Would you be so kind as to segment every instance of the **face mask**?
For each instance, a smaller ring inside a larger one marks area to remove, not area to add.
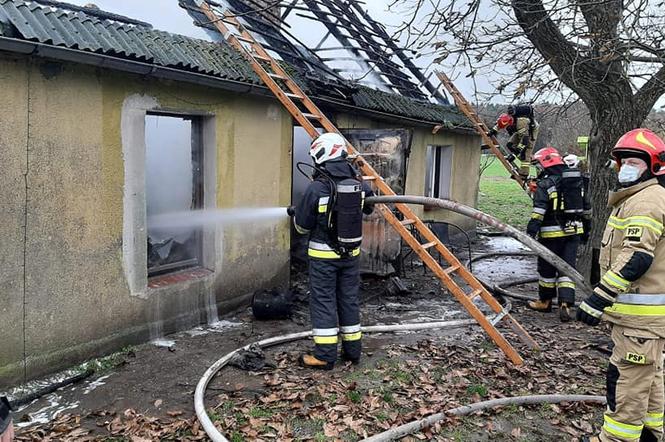
[[[638,180],[642,174],[641,170],[638,167],[626,164],[627,165],[622,165],[618,174],[618,179],[620,183],[625,184],[634,182]]]

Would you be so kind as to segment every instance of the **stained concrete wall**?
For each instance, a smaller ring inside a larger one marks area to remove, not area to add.
[[[481,153],[480,145],[482,141],[478,135],[450,131],[443,129],[436,134],[432,134],[433,127],[417,126],[410,127],[408,122],[382,122],[361,116],[349,114],[340,114],[335,117],[339,128],[359,128],[376,129],[385,128],[411,128],[413,133],[410,156],[408,165],[406,187],[405,193],[409,195],[424,195],[425,189],[425,180],[427,168],[426,159],[427,146],[452,146],[453,150],[452,155],[450,195],[450,199],[476,208],[480,177],[479,173]],[[422,206],[413,206],[415,213],[423,219],[451,222],[468,231],[473,231],[476,226],[475,221],[462,215],[442,209],[425,210]]]
[[[145,341],[153,330],[161,329],[165,333],[205,321],[207,301],[213,299],[222,314],[246,302],[254,290],[288,283],[289,231],[287,218],[265,225],[219,228],[206,237],[215,243],[205,265],[210,271],[206,276],[156,289],[146,288],[141,297],[130,291],[125,256],[131,247],[122,247],[126,224],[125,201],[128,187],[126,161],[133,161],[127,153],[140,148],[140,140],[128,141],[123,136],[123,110],[128,100],[140,97],[154,110],[205,115],[215,155],[205,161],[215,161],[212,188],[214,200],[205,202],[208,207],[282,207],[289,204],[291,184],[290,150],[292,134],[290,117],[274,100],[249,97],[172,82],[145,79],[74,64],[49,63],[42,60],[0,55],[0,87],[4,104],[0,109],[0,161],[2,165],[0,201],[0,322],[3,326],[3,344],[0,353],[0,387],[62,368],[92,356],[104,354],[127,344]]]

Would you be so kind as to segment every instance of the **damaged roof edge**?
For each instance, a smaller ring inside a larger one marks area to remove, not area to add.
[[[225,79],[215,76],[183,71],[178,69],[125,59],[58,46],[0,36],[0,50],[15,53],[68,62],[78,63],[111,69],[134,74],[185,82],[241,93],[248,93],[277,99],[272,92],[265,86],[234,80]],[[440,124],[444,122],[422,120],[355,106],[329,99],[312,96],[315,101],[337,109],[358,111],[369,116],[374,116],[384,119],[408,122],[422,126],[430,126]],[[474,133],[474,129],[463,127],[446,128],[446,130],[463,133]]]

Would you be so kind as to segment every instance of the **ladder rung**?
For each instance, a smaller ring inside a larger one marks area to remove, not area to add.
[[[304,97],[297,94],[289,93],[285,93],[286,96],[292,99],[304,100]],[[353,157],[350,155],[346,157],[349,158]],[[357,156],[358,155],[354,156],[357,157]]]
[[[410,225],[416,223],[416,220],[412,219],[404,219],[406,220],[402,220],[400,223],[405,226]]]
[[[454,266],[450,266],[443,270],[446,275],[450,275],[450,274],[455,272],[456,271],[460,268],[458,265],[452,265]]]
[[[242,26],[242,24],[234,17],[223,17],[222,16],[221,21],[225,23],[231,24],[239,28],[243,27]]]
[[[258,54],[259,53],[251,53],[252,57],[256,59],[268,62],[272,62],[272,58],[263,56]]]
[[[436,245],[437,243],[437,241],[433,241],[425,244],[422,244],[423,249],[428,249]]]
[[[309,119],[319,120],[323,117],[321,115],[309,113],[303,113],[302,115]]]
[[[479,289],[474,290],[474,291],[467,295],[469,299],[473,299],[479,295],[480,295],[482,291],[483,290]]]
[[[256,43],[255,42],[253,39],[244,37],[244,36],[233,34],[234,37],[239,40],[245,42],[252,44]]]
[[[270,77],[282,80],[287,80],[288,78],[279,74],[275,73],[268,73],[268,74]],[[304,115],[306,115],[305,113]]]

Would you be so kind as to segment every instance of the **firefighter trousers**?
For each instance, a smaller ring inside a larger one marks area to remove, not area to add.
[[[614,346],[607,372],[607,409],[604,415],[604,422],[599,439],[604,442],[635,441],[647,442],[663,440],[663,417],[664,405],[663,366],[662,358],[665,340],[647,331],[640,330],[614,325],[612,331]]]
[[[337,355],[338,332],[342,336],[342,349],[346,358],[356,360],[360,358],[361,348],[360,314],[359,310],[360,261],[358,256],[337,259],[322,259],[310,258],[309,263],[310,293],[310,311],[313,330],[313,338],[315,345],[314,356],[327,362],[335,362]]]
[[[575,283],[568,277],[559,273],[555,267],[543,259],[539,257],[537,268],[539,275],[539,296],[540,300],[550,300],[558,296],[559,303],[566,303],[572,306],[575,300]],[[577,251],[580,243],[580,235],[570,235],[561,237],[553,238],[540,239],[539,242],[553,253],[562,259],[572,267],[576,266]]]

